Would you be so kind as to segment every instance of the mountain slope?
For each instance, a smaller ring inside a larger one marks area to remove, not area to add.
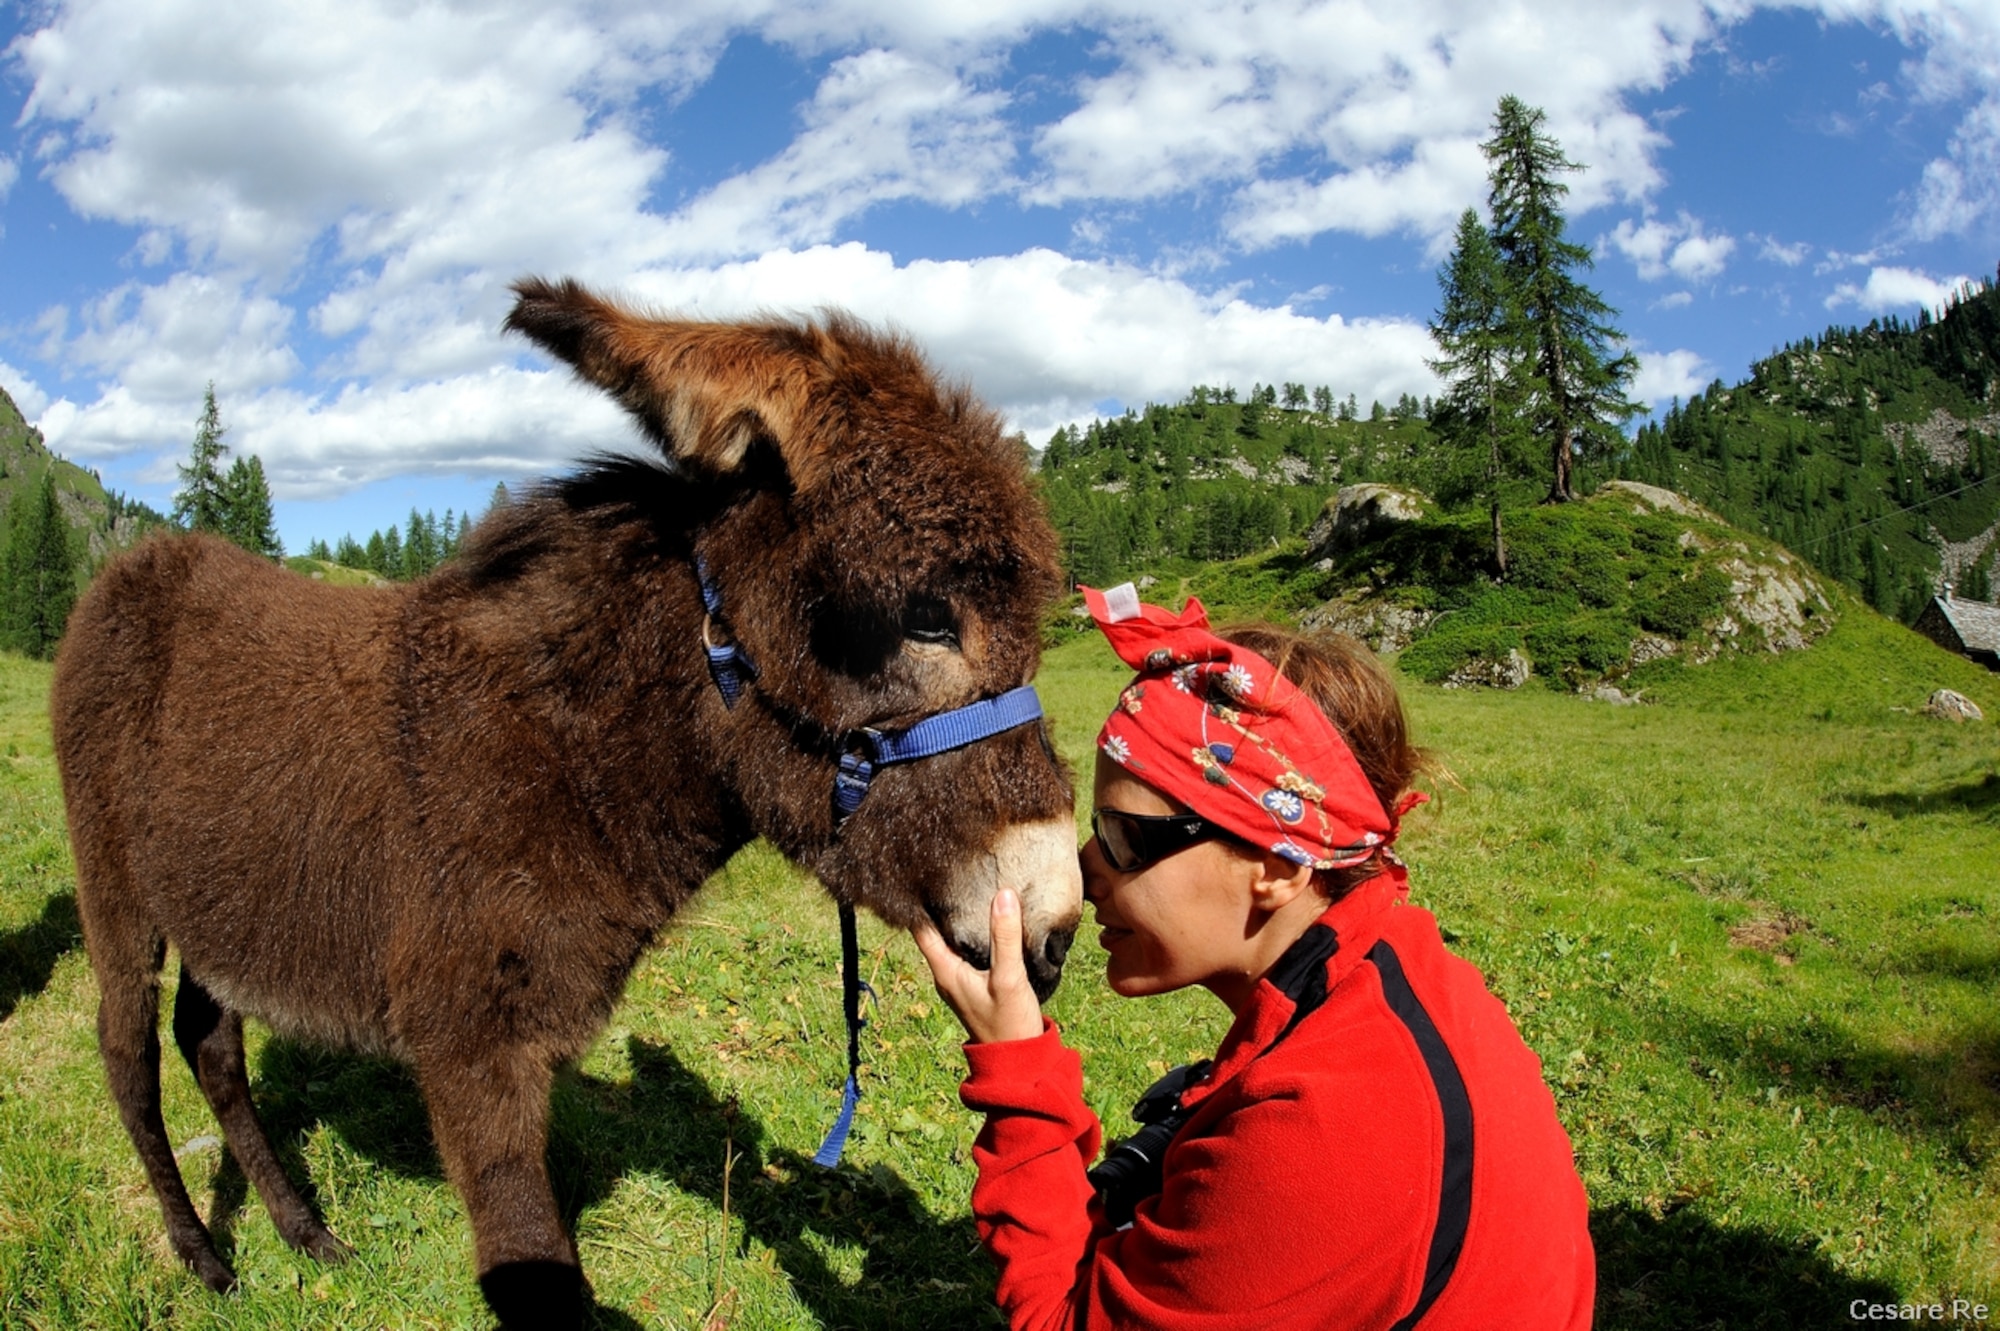
[[[1731,388],[1717,382],[1638,433],[1620,474],[1685,494],[1737,524],[1773,537],[1862,594],[1876,609],[1910,622],[1947,577],[1979,600],[1989,595],[2000,545],[2000,290],[1984,284],[1951,303],[1940,319],[1879,320],[1861,328],[1831,328],[1755,363],[1748,378]]]
[[[58,502],[71,527],[78,533],[77,548],[85,554],[82,573],[86,573],[110,554],[135,542],[146,530],[163,522],[159,514],[105,489],[95,474],[51,453],[38,429],[28,425],[10,395],[0,386],[0,528],[16,495],[40,484],[45,473],[54,468]]]

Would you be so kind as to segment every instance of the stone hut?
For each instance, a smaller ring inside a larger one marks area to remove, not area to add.
[[[2000,672],[2000,605],[1954,597],[1951,583],[1946,583],[1941,595],[1935,597],[1915,621],[1914,629],[1946,649],[1967,657],[1990,670]]]

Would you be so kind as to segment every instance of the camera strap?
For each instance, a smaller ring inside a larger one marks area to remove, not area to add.
[[[1141,1097],[1133,1109],[1133,1119],[1143,1127],[1116,1146],[1086,1176],[1102,1198],[1106,1218],[1116,1230],[1131,1225],[1138,1202],[1163,1190],[1165,1152],[1194,1111],[1182,1107],[1181,1099],[1187,1087],[1203,1082],[1211,1067],[1209,1059],[1172,1069]],[[1305,1017],[1322,1005],[1327,997],[1327,963],[1338,949],[1338,936],[1330,926],[1315,922],[1281,957],[1264,978],[1295,1004],[1285,1027],[1255,1056],[1260,1059],[1277,1047]]]

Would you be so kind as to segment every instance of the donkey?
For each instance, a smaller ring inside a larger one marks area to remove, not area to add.
[[[301,1197],[274,1155],[249,1099],[241,1030],[246,1013],[285,1035],[399,1058],[412,1067],[449,1180],[465,1199],[483,1295],[504,1326],[576,1325],[583,1278],[544,1160],[552,1073],[602,1030],[637,959],[672,915],[735,851],[760,835],[817,876],[833,896],[903,928],[928,915],[968,960],[987,964],[989,898],[1004,883],[1023,892],[1026,964],[1039,992],[1054,988],[1080,912],[1070,778],[1024,688],[1038,664],[1040,615],[1059,587],[1055,538],[1017,448],[965,389],[942,382],[910,344],[836,313],[806,322],[699,323],[652,317],[567,282],[525,280],[507,321],[626,406],[665,462],[606,458],[485,518],[457,560],[403,588],[329,588],[201,535],[155,537],[104,569],[76,608],[57,662],[51,713],[77,869],[77,904],[101,999],[97,1029],[111,1092],[159,1200],[173,1251],[218,1292],[235,1281],[190,1202],[161,1120],[158,980],[169,942],[182,960],[172,1031],[241,1166],[288,1244],[325,1260],[348,1252]],[[949,709],[1024,693],[1030,719],[921,761],[882,766],[858,806],[833,794],[867,744]]]

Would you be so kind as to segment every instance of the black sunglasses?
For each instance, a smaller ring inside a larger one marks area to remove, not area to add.
[[[1093,833],[1106,859],[1117,872],[1130,873],[1200,841],[1220,837],[1234,837],[1228,830],[1196,814],[1145,816],[1101,806],[1092,812]]]

